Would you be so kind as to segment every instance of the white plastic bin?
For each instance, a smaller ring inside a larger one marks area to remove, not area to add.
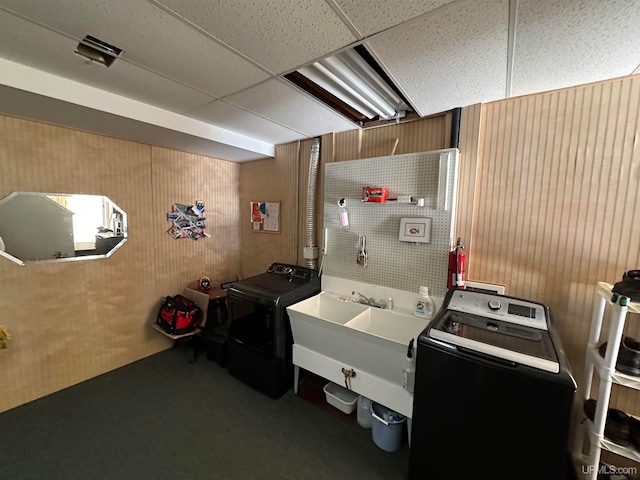
[[[365,428],[371,428],[372,424],[372,420],[370,408],[371,408],[371,400],[361,395],[358,397],[358,401],[357,420],[359,425]]]
[[[399,414],[379,404],[371,402],[372,428],[372,438],[375,444],[381,449],[388,452],[395,452],[400,449],[402,441],[402,436],[406,417]]]
[[[359,395],[338,385],[330,382],[323,387],[326,396],[326,400],[328,403],[346,414],[350,414],[355,410]]]

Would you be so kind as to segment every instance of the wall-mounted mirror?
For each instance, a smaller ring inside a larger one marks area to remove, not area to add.
[[[107,197],[98,195],[64,194],[32,192],[13,192],[0,200],[0,255],[22,265],[26,262],[84,260],[109,257],[127,240],[127,214]]]

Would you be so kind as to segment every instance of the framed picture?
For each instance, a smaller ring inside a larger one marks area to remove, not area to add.
[[[430,243],[432,218],[401,218],[399,233],[399,240],[402,241],[416,243]]]
[[[258,232],[279,233],[279,218],[280,202],[251,202],[251,215],[252,231]]]

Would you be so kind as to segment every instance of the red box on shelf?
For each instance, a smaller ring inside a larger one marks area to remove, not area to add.
[[[382,187],[384,188],[368,187],[362,187],[362,201],[365,202],[383,203],[387,201],[388,193],[388,188]]]

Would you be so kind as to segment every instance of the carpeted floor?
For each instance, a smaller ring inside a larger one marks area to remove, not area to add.
[[[409,451],[405,438],[401,450],[393,454],[382,451],[371,440],[371,430],[362,428],[343,414],[315,406],[318,396],[308,392],[297,397],[291,390],[276,401],[252,389],[228,374],[227,369],[201,355],[196,363],[188,363],[191,353],[183,347],[169,350],[4,413],[0,414],[0,478],[9,480],[44,479],[48,480],[99,479],[155,480],[254,479],[317,479],[338,480],[405,479],[407,475]]]

